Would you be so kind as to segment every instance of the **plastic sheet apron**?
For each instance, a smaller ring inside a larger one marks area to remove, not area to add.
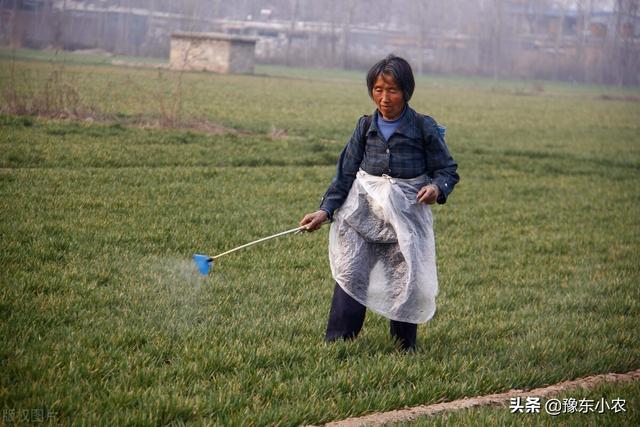
[[[361,170],[357,175],[344,204],[334,214],[334,220],[331,224],[329,242],[329,257],[333,277],[345,292],[368,308],[392,320],[414,323],[425,323],[435,314],[435,299],[438,289],[432,214],[429,206],[416,201],[417,191],[430,182],[426,175],[411,179],[372,176]]]

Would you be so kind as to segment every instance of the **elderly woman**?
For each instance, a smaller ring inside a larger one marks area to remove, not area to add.
[[[413,350],[416,345],[417,324],[428,322],[435,312],[435,298],[438,288],[435,258],[435,246],[430,205],[435,203],[444,204],[459,179],[456,163],[450,154],[444,140],[444,129],[431,117],[417,113],[408,104],[414,91],[415,83],[411,67],[404,59],[391,55],[372,66],[367,75],[367,89],[377,109],[371,115],[360,118],[350,139],[339,157],[336,174],[324,196],[318,211],[305,215],[299,224],[311,232],[319,229],[324,222],[331,221],[329,251],[332,274],[336,282],[326,333],[326,341],[355,338],[362,328],[367,308],[390,319],[390,332],[404,350]]]

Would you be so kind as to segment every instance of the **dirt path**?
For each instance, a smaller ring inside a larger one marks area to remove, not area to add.
[[[388,423],[412,421],[420,417],[435,415],[447,411],[453,411],[481,406],[504,404],[514,397],[548,397],[555,396],[563,392],[581,388],[590,389],[598,385],[605,383],[632,381],[640,381],[640,369],[626,373],[618,374],[614,373],[590,376],[574,380],[562,382],[554,385],[528,390],[512,390],[502,393],[463,399],[424,406],[424,405],[381,413],[376,413],[365,416],[346,419],[325,424],[326,427],[337,427],[380,426]]]

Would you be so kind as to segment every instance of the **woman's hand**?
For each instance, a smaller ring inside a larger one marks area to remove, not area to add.
[[[431,204],[435,203],[438,197],[440,192],[438,187],[432,183],[421,188],[417,194],[417,199],[419,203]]]
[[[318,211],[305,215],[298,225],[302,226],[306,226],[306,231],[312,232],[319,229],[322,225],[322,224],[328,220],[328,215],[326,211],[322,210],[318,210]]]

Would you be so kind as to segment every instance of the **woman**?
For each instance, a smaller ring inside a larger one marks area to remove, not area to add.
[[[426,322],[434,315],[437,280],[435,260],[435,246],[429,205],[436,203],[443,204],[459,180],[456,163],[450,154],[444,140],[444,130],[431,117],[417,113],[408,105],[414,90],[415,84],[411,67],[404,59],[391,55],[372,66],[367,75],[367,89],[376,107],[373,115],[359,118],[352,136],[339,157],[336,175],[323,198],[319,210],[304,216],[299,224],[314,232],[326,221],[332,221],[330,236],[330,261],[333,276],[336,282],[326,334],[326,341],[355,338],[362,328],[367,307],[390,319],[390,332],[404,350],[413,350],[416,345],[417,324]]]

